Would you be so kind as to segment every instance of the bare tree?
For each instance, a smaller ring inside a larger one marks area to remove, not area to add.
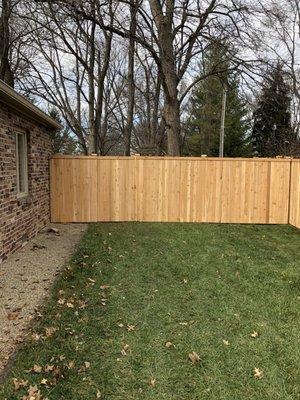
[[[163,117],[163,112],[164,106],[162,96],[161,81],[160,76],[157,72],[157,68],[153,58],[149,55],[141,56],[137,50],[137,61],[136,78],[135,82],[137,94],[136,95],[136,111],[137,121],[134,127],[135,150],[139,152],[150,151],[151,155],[153,153],[160,155],[166,153],[165,143],[166,145],[165,126],[165,121]]]
[[[135,35],[128,23],[128,8],[136,6],[134,0],[120,0],[119,5],[119,12],[115,13],[114,19],[109,23],[105,23],[103,16],[105,12],[104,6],[97,0],[94,13],[89,11],[86,1],[70,2],[66,0],[62,0],[57,3],[66,3],[72,13],[76,13],[84,20],[95,21],[102,30],[111,32],[123,38],[133,38],[135,42],[142,46],[145,51],[150,53],[155,61],[161,78],[161,83],[164,96],[164,116],[168,140],[168,155],[180,155],[180,104],[178,96],[178,87],[192,60],[203,49],[203,42],[208,41],[212,30],[218,30],[224,24],[224,20],[229,20],[231,29],[238,32],[238,23],[242,22],[241,13],[246,12],[246,8],[242,4],[242,2],[209,0],[203,1],[196,1],[152,0],[148,2],[140,0],[137,9],[137,27]],[[229,24],[225,28],[229,30]]]
[[[114,64],[111,60],[112,38],[112,32],[99,30],[94,20],[82,22],[76,14],[71,14],[64,9],[63,5],[59,7],[55,4],[39,4],[34,8],[29,1],[27,16],[25,17],[35,29],[34,45],[39,55],[37,60],[31,64],[32,74],[21,82],[23,88],[36,96],[41,97],[47,102],[60,109],[69,126],[77,137],[81,147],[86,154],[97,153],[103,155],[107,153],[107,124],[105,120],[108,108],[105,102],[105,87],[109,68]],[[113,1],[108,1],[106,16],[113,18]],[[94,4],[90,1],[91,13],[95,10]]]
[[[279,4],[277,1],[271,0],[267,3],[260,1],[256,11],[257,15],[257,21],[256,25],[260,30],[260,36],[265,38],[260,43],[256,52],[265,58],[265,65],[271,65],[279,61],[284,68],[285,73],[290,83],[292,95],[292,113],[294,129],[300,134],[300,64],[299,60],[300,52],[300,5],[298,0],[284,0]]]

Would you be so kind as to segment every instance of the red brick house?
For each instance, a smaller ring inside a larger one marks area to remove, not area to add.
[[[21,247],[28,239],[32,237],[50,221],[49,160],[51,154],[51,141],[50,132],[60,128],[58,122],[48,116],[0,80],[0,263],[10,253]]]

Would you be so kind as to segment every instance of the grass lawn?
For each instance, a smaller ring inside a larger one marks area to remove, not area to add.
[[[29,399],[28,391],[29,385],[37,385],[43,397],[52,400],[86,400],[90,399],[113,400],[141,399],[145,400],[196,399],[229,400],[300,399],[300,232],[288,226],[250,226],[228,225],[109,223],[90,225],[73,258],[54,287],[53,296],[47,303],[41,319],[33,324],[33,332],[28,342],[19,352],[4,386],[0,391],[1,399]],[[13,377],[17,388],[28,380],[28,386],[14,390]],[[195,355],[192,363],[187,356],[192,352],[196,352],[200,359]]]

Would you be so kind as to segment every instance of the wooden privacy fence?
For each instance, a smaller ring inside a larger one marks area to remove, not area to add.
[[[291,176],[290,197],[290,202],[289,223],[299,228],[300,228],[300,159],[296,160],[292,160],[291,163]]]
[[[300,185],[299,181],[300,171],[300,161],[292,161],[288,159],[244,159],[137,157],[55,156],[51,161],[51,213],[53,222],[135,221],[145,221],[170,222],[174,221],[193,222],[249,223],[270,224],[281,224],[292,223],[300,228]]]

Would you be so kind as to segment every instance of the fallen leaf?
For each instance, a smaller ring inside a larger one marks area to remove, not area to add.
[[[97,389],[96,395],[96,399],[100,399],[101,397],[101,392],[98,390]]]
[[[40,391],[37,386],[30,386],[28,390],[28,391],[27,395],[25,395],[20,399],[23,400],[42,400],[42,397]],[[44,400],[46,400],[45,398]]]
[[[250,338],[256,338],[260,335],[259,334],[257,331],[253,331],[250,336],[252,337]]]
[[[35,364],[32,368],[32,372],[37,373],[41,373],[43,368],[42,367],[42,366]]]
[[[69,361],[67,365],[68,369],[73,369],[75,366],[75,362],[74,361],[70,361],[70,363]]]
[[[82,300],[78,300],[79,308],[81,309],[85,309],[87,305],[87,302]]]
[[[130,332],[135,330],[135,325],[127,325],[127,331]]]
[[[152,378],[151,378],[149,382],[149,384],[151,387],[155,387],[156,383],[156,380]]]
[[[173,346],[172,342],[168,341],[165,343],[165,347],[170,348]]]
[[[14,388],[15,391],[19,390],[19,389],[27,386],[28,385],[28,381],[26,381],[22,379],[18,380],[17,378],[13,378],[13,382]]]
[[[258,368],[254,368],[253,373],[254,373],[254,377],[258,379],[262,379],[263,375],[263,371]]]
[[[122,349],[121,352],[122,355],[125,356],[127,355],[127,351],[128,351],[130,346],[127,344],[125,344]]]
[[[44,371],[46,372],[50,372],[54,370],[55,366],[53,365],[46,364],[44,367]]]
[[[37,334],[38,333],[33,333],[31,336],[34,341],[39,341],[41,339],[41,335]]]
[[[45,336],[48,337],[52,337],[53,335],[57,330],[57,328],[53,327],[47,327],[49,328],[45,328]]]
[[[190,353],[189,353],[188,357],[190,361],[194,364],[195,364],[200,361],[200,358],[198,354],[194,351]]]
[[[226,346],[229,346],[229,341],[225,340],[223,340],[223,344]]]

